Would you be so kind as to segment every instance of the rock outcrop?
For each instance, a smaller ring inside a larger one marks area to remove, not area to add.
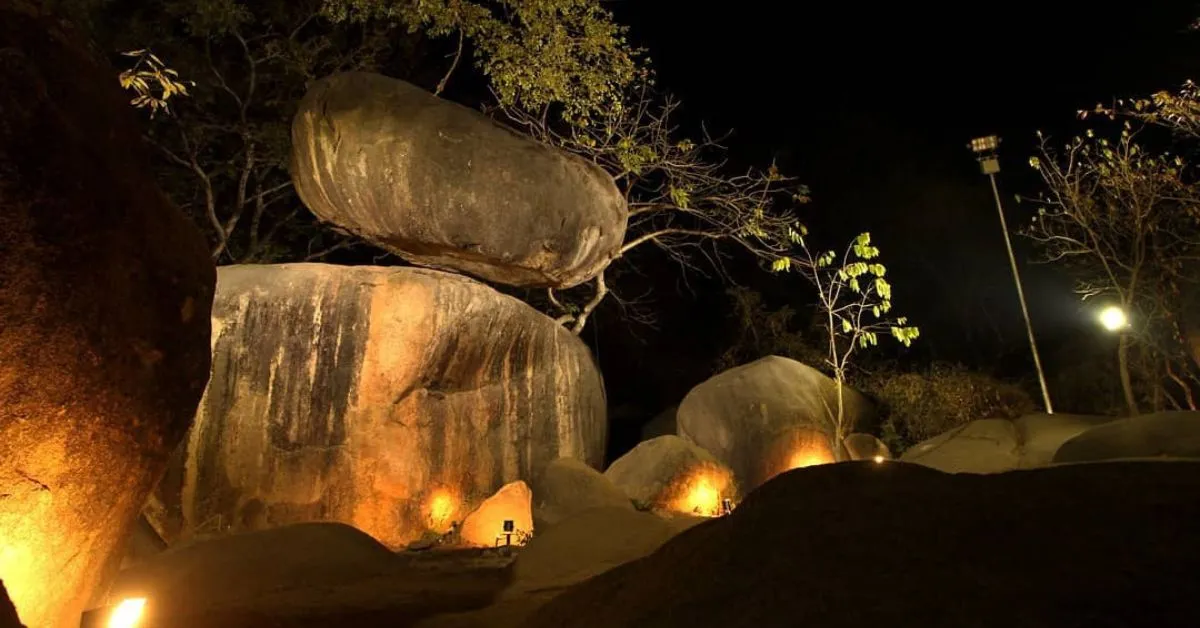
[[[1053,463],[1095,462],[1109,460],[1144,458],[1200,458],[1200,412],[1181,411],[1156,413],[1115,420],[1078,434],[1062,443],[1053,456]]]
[[[720,463],[708,452],[677,436],[665,435],[643,442],[611,464],[604,475],[636,504],[643,508],[714,517],[720,513],[723,499],[737,500],[738,494],[732,471]]]
[[[739,486],[746,493],[775,475],[791,468],[835,460],[834,427],[829,409],[836,408],[835,383],[815,369],[794,360],[777,356],[770,356],[720,373],[691,389],[677,411],[678,434],[709,452],[733,470]],[[846,387],[844,393],[847,434],[873,416],[874,410],[869,401],[856,391]]]
[[[633,503],[629,497],[600,472],[581,461],[573,458],[559,458],[546,466],[533,485],[534,501],[533,517],[536,529],[540,530],[588,509],[600,507],[622,508],[633,510]]]
[[[82,611],[119,563],[121,550],[142,505],[192,419],[209,373],[209,314],[215,273],[202,237],[160,191],[150,169],[135,114],[118,85],[115,70],[90,54],[85,37],[41,9],[44,2],[0,1],[0,178],[0,450],[0,576],[24,623],[35,628],[78,627]]]
[[[1190,626],[1200,614],[1200,540],[1194,530],[1200,514],[1200,464],[1189,462],[1145,462],[1063,466],[993,475],[950,475],[914,465],[858,463],[829,465],[783,474],[750,494],[731,515],[713,520],[675,537],[644,559],[625,564],[559,594],[524,623],[522,628],[606,628],[610,626],[698,627],[721,626],[860,628],[866,626],[1006,627],[1013,626]]]
[[[301,103],[292,128],[292,174],[299,196],[315,215],[421,266],[464,272],[499,284],[569,288],[593,278],[617,253],[623,242],[628,215],[624,199],[610,176],[597,166],[502,127],[478,112],[435,96],[410,83],[376,74],[349,71],[314,82]]]
[[[1112,421],[1112,417],[1063,414],[1033,414],[1013,420],[1003,419],[984,419],[971,422],[909,448],[901,457],[902,461],[918,464],[949,473],[996,473],[1016,469],[1041,467],[1051,464],[1056,453],[1064,443],[1081,434]]]
[[[156,526],[170,539],[218,531],[252,530],[303,521],[328,520],[350,523],[397,549],[431,531],[439,533],[509,481],[529,479],[550,461],[566,454],[599,466],[606,445],[605,398],[602,381],[586,346],[576,337],[527,305],[466,277],[416,268],[342,267],[317,264],[221,267],[214,310],[213,375],[186,447],[157,493],[175,520]]]

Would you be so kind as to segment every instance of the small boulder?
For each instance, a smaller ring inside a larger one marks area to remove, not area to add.
[[[633,509],[633,503],[629,497],[601,473],[578,459],[563,456],[549,463],[534,484],[534,506],[533,515],[535,529],[542,530],[580,512],[593,508],[604,507]]]
[[[617,566],[649,555],[678,532],[678,528],[663,518],[625,508],[602,507],[588,510],[566,519],[533,538],[521,551],[514,564],[514,583],[510,592],[529,592],[541,590],[563,588],[585,580]]]
[[[914,463],[949,473],[997,473],[1017,468],[1021,457],[1018,431],[1013,422],[1005,419],[986,419],[972,422],[914,446],[901,455],[901,461]]]
[[[517,545],[525,535],[532,534],[534,529],[531,504],[532,500],[532,492],[524,481],[515,481],[502,486],[495,494],[483,501],[478,508],[466,516],[459,531],[460,537],[463,544],[480,547],[494,547],[504,533],[504,521],[513,521],[513,535],[511,542]]]
[[[605,471],[604,476],[625,493],[638,506],[647,509],[659,509],[705,516],[719,515],[722,498],[735,499],[737,492],[732,471],[717,461],[711,454],[677,436],[667,435],[643,442],[617,460]]]
[[[1062,444],[1053,457],[1054,463],[1072,463],[1141,458],[1200,458],[1200,412],[1181,411],[1149,414],[1116,420],[1083,432]]]
[[[677,434],[707,451],[732,469],[743,492],[751,490],[782,471],[836,459],[833,440],[837,430],[830,412],[837,404],[835,381],[816,370],[790,358],[770,356],[721,372],[693,388],[681,403],[677,413]],[[874,416],[874,406],[860,393],[847,387],[843,389],[845,408],[845,433],[852,433],[857,426],[866,426]]]
[[[843,443],[849,459],[854,461],[863,460],[873,460],[877,458],[891,459],[891,453],[886,445],[875,436],[863,433],[856,433],[848,435]]]

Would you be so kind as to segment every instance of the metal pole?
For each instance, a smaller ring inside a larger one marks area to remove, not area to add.
[[[1040,359],[1018,269],[1008,230],[1001,199],[996,180],[995,173],[988,173],[1003,233],[1012,272],[1022,312],[1027,329],[1029,342],[1038,376],[1042,394],[1047,414],[1053,414],[1053,410],[1046,380]]]

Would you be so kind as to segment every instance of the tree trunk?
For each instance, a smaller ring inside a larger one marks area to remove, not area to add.
[[[1129,360],[1129,352],[1130,338],[1128,333],[1122,333],[1119,338],[1118,353],[1118,365],[1120,378],[1129,416],[1135,416],[1140,414],[1134,394],[1130,375]]]
[[[845,423],[844,390],[844,372],[839,368],[835,373],[836,397],[835,436],[833,447],[835,460],[839,462],[846,460],[847,456],[843,443],[846,436],[844,427]]]

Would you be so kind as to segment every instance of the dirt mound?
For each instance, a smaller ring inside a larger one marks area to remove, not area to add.
[[[191,613],[216,607],[229,608],[293,589],[308,589],[339,586],[397,572],[401,565],[396,555],[370,536],[350,526],[336,523],[305,523],[264,531],[231,536],[171,549],[121,573],[110,594],[113,599],[142,596],[152,600],[170,600],[172,613]]]
[[[750,495],[733,514],[682,534],[645,559],[624,565],[568,590],[537,611],[524,626],[530,628],[772,626],[864,627],[889,625],[962,627],[1191,626],[1200,612],[1200,538],[1193,533],[1200,514],[1200,464],[1185,462],[1136,462],[1057,467],[992,475],[950,475],[915,465],[858,463],[808,467],[783,474]]]

